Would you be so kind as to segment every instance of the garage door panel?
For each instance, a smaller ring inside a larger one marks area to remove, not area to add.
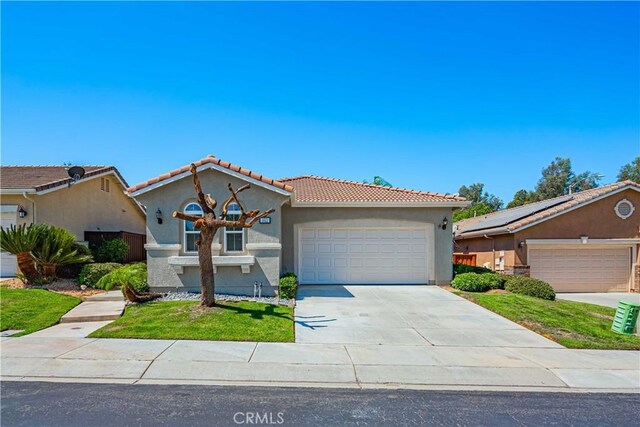
[[[374,229],[345,229],[317,228],[301,230],[299,237],[302,250],[299,275],[303,284],[389,284],[397,283],[410,284],[427,284],[427,230],[417,228],[413,229],[386,228]],[[327,240],[325,236],[331,236],[332,240]]]
[[[0,252],[0,277],[14,277],[17,272],[17,260],[16,256],[6,252]],[[16,226],[17,215],[15,211],[11,212],[2,212],[0,215],[0,226],[4,228],[9,228],[13,225]]]
[[[630,278],[630,249],[625,247],[611,248],[538,248],[529,250],[529,262],[532,276],[548,282],[559,292],[590,292],[627,291]]]

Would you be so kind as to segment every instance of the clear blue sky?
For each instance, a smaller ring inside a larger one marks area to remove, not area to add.
[[[556,156],[570,156],[577,171],[590,170],[605,174],[605,182],[613,181],[620,166],[640,154],[640,5],[636,3],[235,3],[2,3],[2,164],[115,164],[131,185],[210,154],[273,177],[312,174],[358,180],[380,175],[397,186],[452,193],[462,184],[485,182],[487,189],[508,201],[518,188],[533,188],[543,167]]]

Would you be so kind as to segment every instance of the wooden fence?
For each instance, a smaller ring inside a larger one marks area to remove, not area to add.
[[[124,262],[142,261],[146,260],[146,252],[144,246],[146,242],[146,235],[122,231],[116,232],[92,231],[84,231],[84,239],[88,242],[89,248],[93,250],[97,248],[106,241],[118,238],[122,238],[129,247],[129,250],[125,258]]]
[[[462,264],[472,266],[476,266],[476,254],[453,254],[453,263],[456,264]]]

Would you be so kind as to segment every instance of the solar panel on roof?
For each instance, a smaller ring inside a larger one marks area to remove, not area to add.
[[[507,225],[518,220],[534,214],[541,211],[565,202],[572,199],[573,195],[568,195],[563,197],[534,203],[490,214],[489,218],[480,221],[464,229],[461,233],[467,233],[467,232],[493,228]]]

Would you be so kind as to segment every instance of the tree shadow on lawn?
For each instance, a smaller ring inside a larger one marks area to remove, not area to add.
[[[280,313],[276,312],[277,306],[270,304],[263,307],[265,308],[248,309],[244,308],[234,305],[226,303],[217,303],[215,307],[220,309],[232,311],[239,315],[249,315],[252,319],[261,320],[267,317],[274,317],[293,321],[293,314]]]

